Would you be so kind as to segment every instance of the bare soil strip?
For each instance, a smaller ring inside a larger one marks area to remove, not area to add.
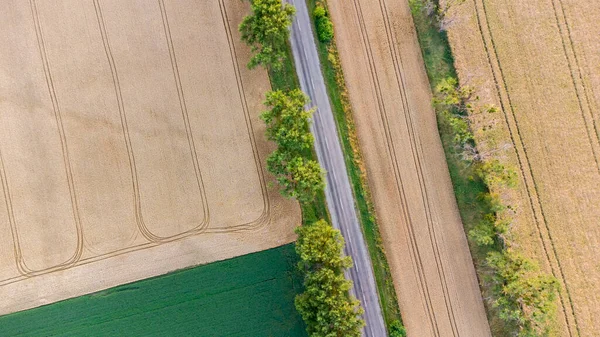
[[[453,193],[431,103],[430,91],[407,3],[401,1],[367,0],[355,0],[350,4],[337,0],[329,0],[329,4],[336,29],[337,42],[352,104],[358,133],[387,255],[398,294],[403,319],[411,336],[485,336],[490,334],[477,281]]]
[[[547,265],[548,270],[562,282],[559,301],[561,311],[559,324],[560,335],[579,336],[592,336],[598,328],[595,318],[598,313],[599,257],[600,185],[599,165],[600,141],[598,130],[597,83],[593,82],[600,72],[588,63],[589,47],[600,46],[597,36],[580,28],[584,26],[593,27],[599,18],[600,8],[594,1],[568,1],[556,0],[527,2],[509,1],[501,5],[494,1],[475,0],[459,10],[460,23],[451,29],[450,37],[460,75],[479,88],[485,103],[494,102],[500,105],[504,118],[505,136],[514,146],[515,151],[507,156],[520,170],[523,181],[521,191],[513,203],[517,206],[516,237],[520,248]],[[583,9],[575,16],[569,16],[572,7]],[[580,26],[577,30],[573,28],[572,19]]]
[[[8,0],[0,4],[0,41],[6,47],[0,57],[0,178],[3,190],[0,212],[0,295],[5,299],[0,305],[0,314],[20,310],[168,272],[178,268],[219,260],[292,242],[294,226],[301,222],[298,204],[284,199],[274,190],[268,188],[268,177],[262,163],[273,146],[264,138],[264,127],[258,118],[265,92],[270,88],[266,71],[245,69],[250,51],[240,42],[237,27],[249,5],[233,0],[204,2],[190,1],[97,0],[86,2],[37,0],[25,1]]]

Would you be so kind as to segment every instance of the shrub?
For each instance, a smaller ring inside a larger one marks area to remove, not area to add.
[[[334,34],[333,28],[333,24],[330,19],[328,15],[327,10],[321,5],[317,5],[313,11],[313,15],[315,19],[316,30],[319,41],[326,43],[330,42],[333,38]]]
[[[547,336],[550,324],[556,310],[555,300],[558,289],[558,282],[554,277],[540,272],[539,267],[532,261],[510,250],[505,250],[501,252],[492,252],[488,254],[487,263],[495,272],[492,277],[493,289],[496,296],[493,305],[499,309],[501,319],[514,322],[520,328],[518,336],[526,337],[533,336]]]
[[[407,336],[405,328],[399,320],[395,320],[391,325],[389,329],[389,337],[405,337]]]
[[[476,173],[486,184],[488,186],[493,188],[498,186],[503,187],[508,187],[512,188],[517,186],[518,180],[518,176],[514,169],[507,167],[498,160],[494,159],[492,160],[488,160],[484,162],[479,163],[476,169]]]

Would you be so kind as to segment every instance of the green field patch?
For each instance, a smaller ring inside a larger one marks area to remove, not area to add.
[[[0,317],[0,336],[217,336],[246,336],[250,337],[271,336],[306,336],[305,326],[294,307],[294,296],[301,292],[301,278],[296,269],[297,259],[293,243],[284,246],[227,260],[174,272],[165,275],[120,286],[103,291]]]

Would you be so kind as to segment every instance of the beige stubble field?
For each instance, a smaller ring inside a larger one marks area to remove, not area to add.
[[[4,46],[0,58],[0,170],[3,190],[0,212],[0,292],[3,298],[0,314],[24,309],[188,266],[227,258],[288,243],[294,239],[293,227],[300,222],[300,208],[267,186],[270,179],[261,164],[273,146],[265,141],[263,124],[258,120],[264,94],[270,87],[266,71],[246,69],[249,51],[239,41],[237,27],[248,6],[238,1],[118,1],[114,0],[80,1],[10,1],[0,2],[0,42]]]
[[[600,36],[597,29],[597,21],[600,17],[600,3],[586,0],[504,1],[469,1],[457,11],[457,24],[450,29],[450,39],[459,73],[463,81],[478,88],[483,103],[494,103],[502,108],[502,113],[495,117],[501,122],[496,142],[509,142],[514,148],[506,152],[506,160],[513,163],[521,175],[521,186],[511,201],[518,211],[513,230],[518,248],[537,260],[560,281],[558,336],[595,336],[600,327],[596,318],[600,313],[600,262],[600,146],[600,104]]]
[[[364,162],[385,249],[399,301],[403,320],[410,336],[489,336],[490,332],[466,239],[456,204],[431,104],[431,94],[407,2],[384,0],[328,0],[329,7],[336,31],[336,39],[352,106]]]

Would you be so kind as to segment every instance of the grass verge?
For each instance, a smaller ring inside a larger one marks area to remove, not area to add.
[[[301,290],[302,277],[297,270],[298,259],[292,244],[184,270],[120,286],[103,291],[0,317],[0,336],[112,336],[116,335],[133,336],[184,336],[188,335],[203,336],[282,336],[303,337],[307,336],[304,323],[294,307],[294,298]]]
[[[395,291],[377,223],[366,180],[366,175],[363,166],[350,105],[335,42],[324,43],[316,39],[317,47],[324,77],[337,126],[339,136],[344,154],[345,161],[356,202],[359,217],[363,230],[372,262],[379,295],[386,324],[389,331],[393,323],[397,329],[399,321],[401,324],[401,316]],[[318,0],[307,0],[309,13],[313,13],[315,7],[320,4],[326,8],[326,3]],[[313,20],[313,29],[316,29],[314,17],[310,16]]]
[[[286,57],[283,62],[281,69],[276,70],[270,69],[268,71],[271,84],[272,90],[289,90],[296,89],[300,87],[294,64],[293,57],[289,44],[286,50]],[[322,219],[329,222],[329,215],[327,209],[324,191],[320,191],[312,203],[305,204],[301,204],[302,210],[302,224],[311,224]],[[311,153],[311,159],[316,159],[316,154],[313,150]]]

